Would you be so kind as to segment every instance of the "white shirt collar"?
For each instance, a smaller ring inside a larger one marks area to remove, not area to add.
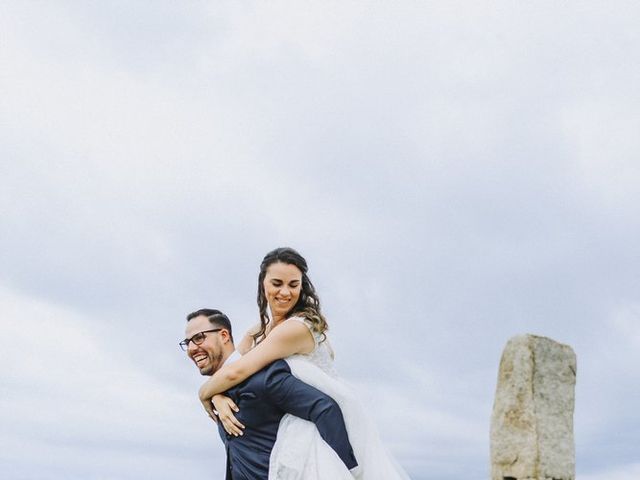
[[[237,350],[234,350],[232,354],[227,357],[227,358],[223,364],[223,366],[228,364],[232,363],[240,358],[241,356]]]

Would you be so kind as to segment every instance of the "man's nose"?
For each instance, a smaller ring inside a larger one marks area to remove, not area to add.
[[[191,353],[197,349],[197,345],[193,341],[189,341],[188,345],[187,346],[187,353]]]

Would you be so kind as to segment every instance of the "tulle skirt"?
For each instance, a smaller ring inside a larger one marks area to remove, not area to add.
[[[329,375],[315,365],[303,356],[295,355],[286,359],[294,376],[330,396],[338,403],[342,411],[350,441],[359,466],[352,474],[329,445],[323,440],[314,424],[306,420],[288,414],[283,417],[280,424],[275,445],[272,451],[269,470],[269,480],[354,480],[410,480],[407,475],[383,445],[376,427],[349,385],[341,379]]]

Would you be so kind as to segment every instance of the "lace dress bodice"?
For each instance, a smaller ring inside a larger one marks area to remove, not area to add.
[[[315,345],[315,349],[311,352],[307,354],[298,354],[288,358],[294,358],[298,357],[307,360],[324,371],[324,372],[333,377],[337,376],[334,366],[334,353],[327,336],[314,330],[311,325],[306,319],[299,317],[293,317],[289,320],[297,321],[305,325],[310,331],[314,339]]]

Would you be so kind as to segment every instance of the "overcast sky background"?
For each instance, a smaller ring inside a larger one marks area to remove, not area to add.
[[[184,336],[184,314],[203,306],[220,308],[232,318],[238,336],[258,319],[255,303],[257,268],[267,250],[292,245],[306,257],[329,321],[340,372],[361,389],[389,447],[415,480],[487,479],[489,474],[489,425],[500,353],[509,337],[523,333],[542,334],[573,346],[579,359],[575,427],[579,480],[637,480],[640,476],[640,126],[640,5],[634,1],[512,2],[508,1],[358,2],[131,2],[126,0],[73,2],[0,1],[0,477],[13,480],[102,480],[222,478],[224,452],[213,424],[203,414],[195,393],[203,380],[176,344]]]

